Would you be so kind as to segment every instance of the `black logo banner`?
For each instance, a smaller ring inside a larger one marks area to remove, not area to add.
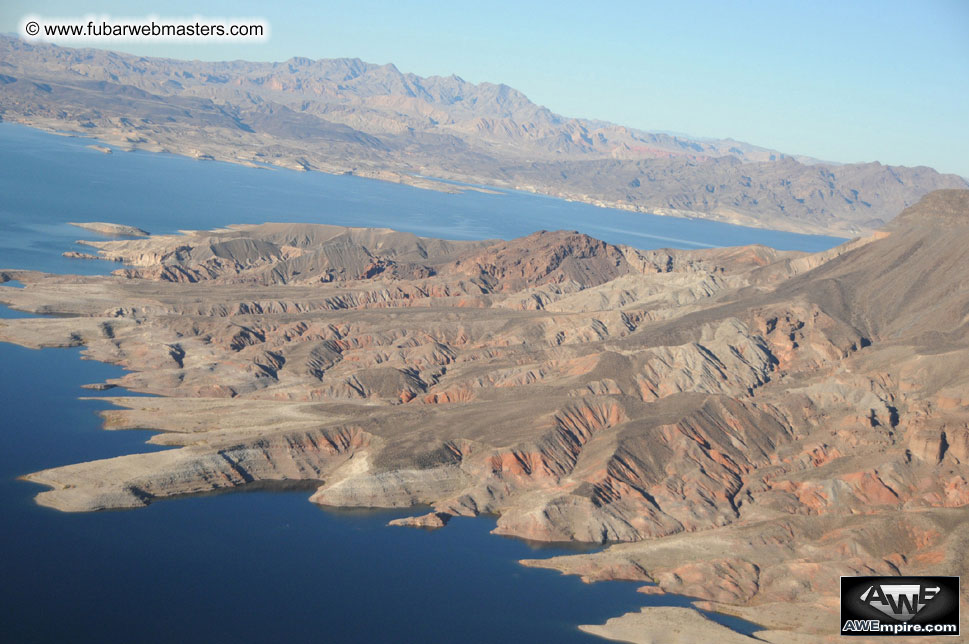
[[[844,636],[916,636],[959,635],[959,577],[940,576],[924,577],[841,577],[841,619],[840,634]]]

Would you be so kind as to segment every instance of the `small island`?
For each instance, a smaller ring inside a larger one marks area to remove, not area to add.
[[[69,222],[70,225],[107,235],[116,236],[147,237],[150,233],[142,229],[133,226],[104,222]]]

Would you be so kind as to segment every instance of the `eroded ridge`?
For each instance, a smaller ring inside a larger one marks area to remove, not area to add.
[[[1,300],[21,310],[69,315],[1,321],[0,339],[32,347],[84,345],[87,357],[124,366],[128,374],[112,382],[154,397],[118,397],[104,415],[107,429],[147,427],[161,431],[151,439],[174,449],[49,469],[27,477],[49,487],[37,501],[64,511],[142,506],[156,499],[263,482],[302,482],[313,486],[312,502],[343,506],[433,506],[433,514],[408,523],[439,528],[453,515],[499,514],[497,532],[535,540],[628,541],[595,554],[533,562],[590,577],[655,580],[659,590],[690,594],[782,632],[824,632],[836,608],[837,576],[858,573],[962,573],[969,481],[969,295],[962,282],[969,265],[969,191],[935,192],[897,218],[892,229],[821,254],[782,253],[761,247],[687,251],[641,251],[570,232],[542,232],[512,241],[448,242],[386,230],[275,224],[90,243],[100,255],[125,265],[106,277],[61,276],[11,270],[0,273],[26,286],[0,290]]]

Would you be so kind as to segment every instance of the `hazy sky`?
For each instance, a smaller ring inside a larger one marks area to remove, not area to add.
[[[284,2],[215,1],[5,0],[0,7],[0,32],[16,32],[21,18],[28,13],[51,17],[86,15],[188,17],[261,17],[271,24],[271,38],[263,44],[113,44],[111,48],[140,54],[203,59],[283,60],[292,57],[356,57],[424,75],[454,73],[470,81],[504,82],[524,92],[534,101],[564,115],[602,119],[649,130],[666,130],[710,137],[730,137],[788,152],[845,162],[878,160],[884,163],[929,166],[969,177],[969,0],[711,1],[620,2],[516,1],[440,2],[355,0],[351,2]]]

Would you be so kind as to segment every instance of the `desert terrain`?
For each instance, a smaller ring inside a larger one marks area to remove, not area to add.
[[[856,574],[965,574],[969,518],[969,289],[969,190],[933,191],[881,230],[819,254],[782,252],[763,247],[642,251],[567,231],[541,231],[517,240],[445,241],[387,230],[276,223],[87,243],[92,253],[120,264],[109,276],[57,275],[5,268],[0,281],[17,280],[24,288],[0,287],[0,303],[46,317],[0,320],[0,340],[32,348],[83,346],[85,357],[122,366],[127,375],[107,383],[151,396],[117,396],[104,416],[105,429],[153,428],[151,442],[171,449],[36,471],[25,478],[48,488],[35,497],[40,504],[71,513],[141,507],[154,501],[251,485],[308,485],[313,503],[343,507],[431,507],[432,513],[404,523],[439,527],[455,516],[498,515],[496,533],[535,540],[608,543],[597,553],[523,562],[595,580],[624,579],[644,582],[643,592],[694,596],[702,607],[743,617],[764,627],[757,637],[775,642],[824,640],[837,632],[838,577]],[[648,642],[677,623],[728,641],[749,641],[687,609],[647,608],[588,629],[600,635]]]
[[[281,62],[205,62],[143,57],[95,49],[77,49],[30,43],[0,34],[0,120],[98,140],[95,149],[166,151],[199,159],[361,176],[450,192],[479,188],[440,181],[510,188],[636,212],[713,220],[762,228],[848,237],[872,232],[931,190],[969,188],[965,178],[924,167],[889,166],[878,163],[832,163],[727,139],[708,139],[640,130],[598,120],[564,117],[530,101],[522,92],[501,83],[470,83],[455,75],[424,77],[356,59],[292,59]]]

